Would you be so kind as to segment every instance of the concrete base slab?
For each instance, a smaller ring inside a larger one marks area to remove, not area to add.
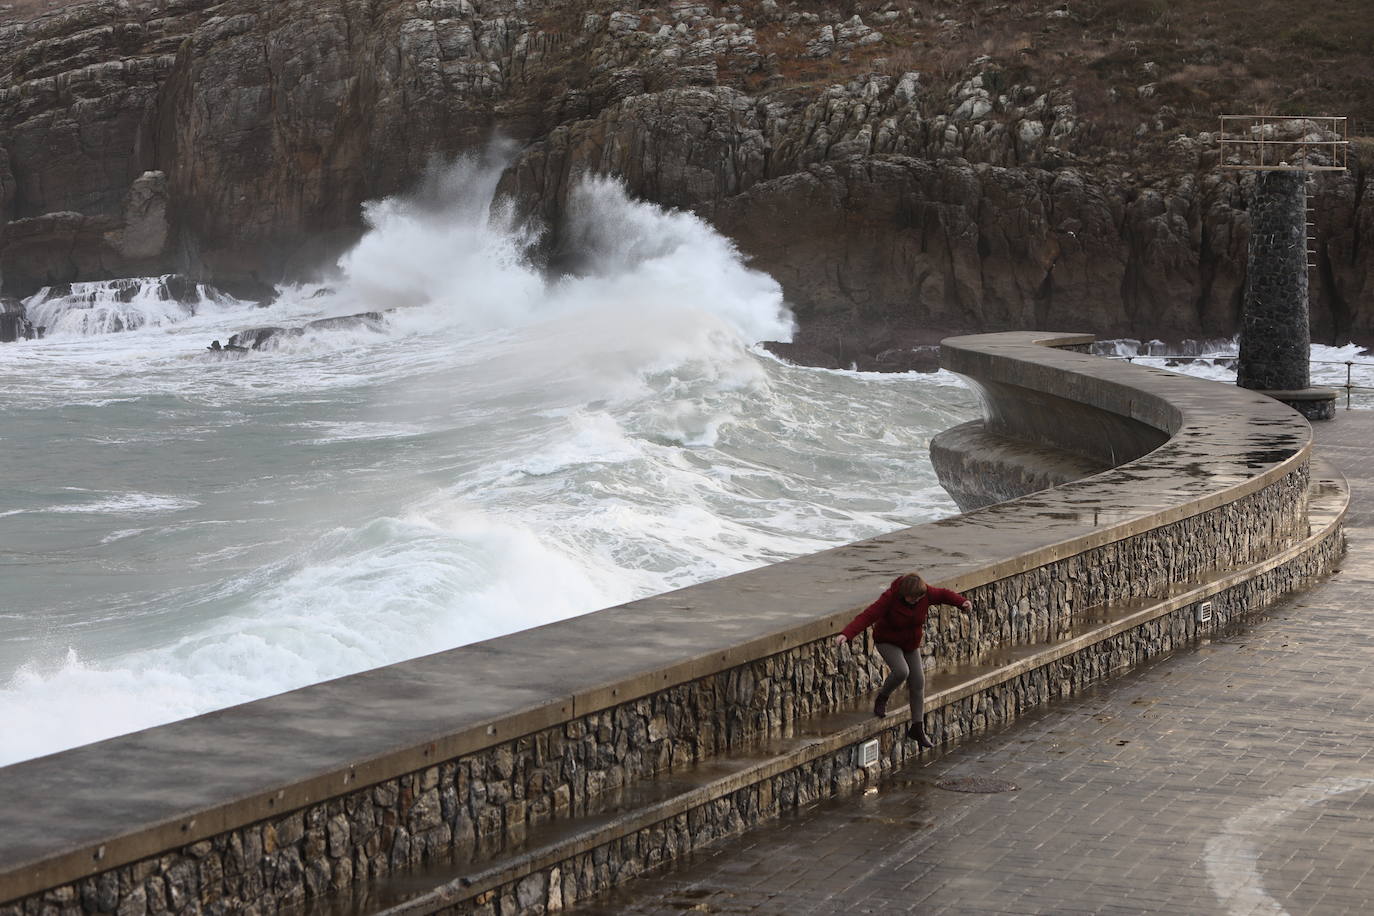
[[[1311,388],[1292,390],[1265,390],[1259,392],[1290,406],[1309,420],[1329,420],[1334,418],[1338,393],[1335,389],[1311,387]]]

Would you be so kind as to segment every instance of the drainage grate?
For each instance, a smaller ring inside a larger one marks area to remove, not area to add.
[[[1212,617],[1212,603],[1209,601],[1199,603],[1197,610],[1197,622],[1204,623],[1211,621]]]
[[[982,777],[966,777],[946,780],[935,783],[936,787],[950,791],[961,792],[991,794],[1018,790],[1019,786],[1009,781],[999,779]]]
[[[873,739],[863,743],[860,747],[860,765],[865,768],[877,765],[879,758],[879,743],[877,739]]]

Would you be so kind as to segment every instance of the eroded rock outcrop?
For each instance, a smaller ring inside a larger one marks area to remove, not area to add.
[[[42,328],[35,327],[27,317],[22,303],[15,299],[0,297],[0,343],[6,343],[37,338],[42,335]]]
[[[1228,335],[1235,327],[1247,234],[1243,184],[1217,172],[1209,136],[1184,130],[1173,106],[1162,102],[1170,76],[1146,60],[1129,94],[1067,80],[1035,48],[1073,17],[1023,10],[1030,31],[994,56],[925,56],[933,68],[897,65],[921,48],[976,47],[975,25],[955,8],[924,20],[919,10],[861,3],[852,10],[767,0],[718,7],[682,0],[656,7],[508,0],[93,0],[0,22],[0,279],[11,296],[54,282],[179,271],[253,298],[336,257],[360,230],[360,202],[410,188],[432,162],[481,148],[498,132],[520,148],[500,187],[548,228],[550,253],[565,256],[559,222],[578,174],[619,174],[637,196],[697,212],[736,239],[743,252],[781,281],[802,322],[802,341],[842,363],[855,354],[868,359],[939,330],[1060,325],[1135,336]],[[1373,217],[1359,165],[1348,174],[1324,178],[1317,197],[1318,275],[1314,277],[1314,333],[1321,338],[1374,337]],[[1110,141],[1105,123],[1139,117],[1138,150]]]
[[[669,91],[619,102],[596,118],[558,129],[528,149],[511,168],[502,187],[555,226],[576,175],[584,172],[621,174],[634,194],[700,212],[736,241],[758,267],[779,278],[802,321],[803,340],[846,358],[874,355],[896,337],[918,343],[923,329],[1087,327],[1111,336],[1222,337],[1233,333],[1240,303],[1248,235],[1245,185],[1223,174],[1189,171],[1144,188],[1099,169],[977,162],[926,146],[922,155],[858,152],[849,146],[868,124],[847,114],[824,121],[813,102],[789,110],[781,101],[759,102],[728,88]],[[1369,295],[1367,253],[1357,253],[1359,224],[1370,216],[1360,197],[1358,172],[1321,185],[1315,204],[1329,278],[1343,277],[1315,296],[1314,331],[1320,336],[1369,335],[1373,316],[1365,302]],[[823,123],[848,124],[819,141]],[[883,118],[883,97],[877,94],[875,108]],[[944,129],[930,137],[944,143]]]

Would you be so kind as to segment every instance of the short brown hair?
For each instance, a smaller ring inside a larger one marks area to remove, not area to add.
[[[927,588],[926,582],[919,574],[909,573],[902,576],[899,581],[899,591],[902,597],[910,601],[914,601],[926,594]]]

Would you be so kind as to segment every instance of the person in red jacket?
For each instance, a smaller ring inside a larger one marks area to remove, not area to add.
[[[845,644],[872,625],[877,649],[890,670],[875,699],[874,714],[879,717],[885,716],[888,698],[903,682],[907,681],[912,717],[906,736],[924,749],[934,747],[924,730],[924,678],[919,650],[930,603],[958,606],[966,612],[972,610],[972,602],[956,592],[928,585],[919,574],[909,573],[897,578],[879,598],[851,621],[835,639],[836,646]]]

